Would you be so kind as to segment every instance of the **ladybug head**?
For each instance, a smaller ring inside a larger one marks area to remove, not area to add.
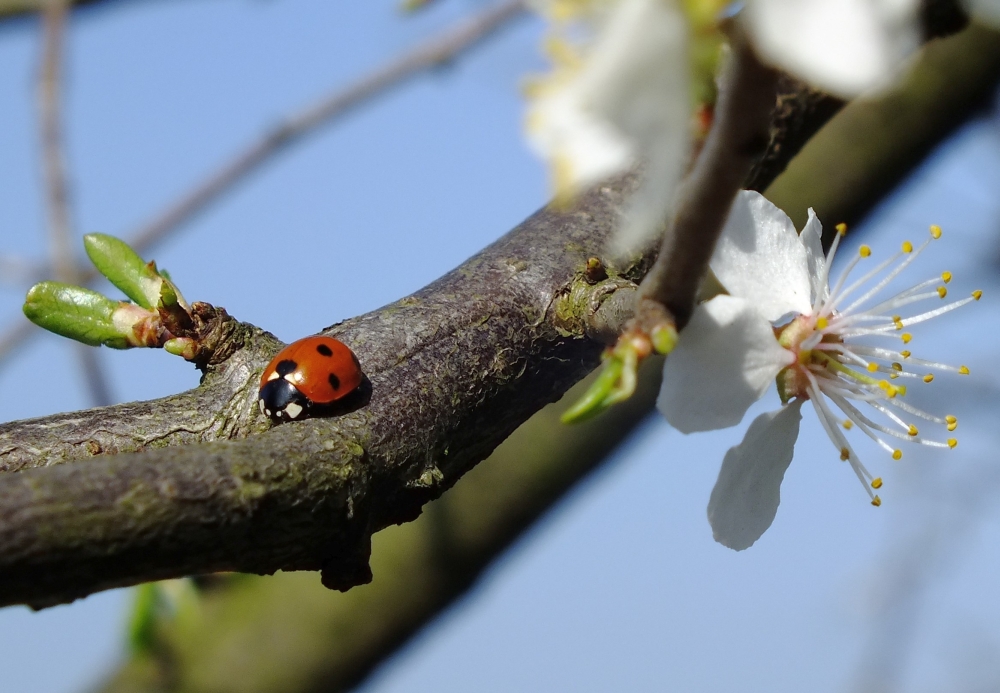
[[[309,400],[290,382],[283,377],[278,377],[267,382],[259,391],[259,405],[262,412],[273,419],[286,421],[297,419],[309,406]]]

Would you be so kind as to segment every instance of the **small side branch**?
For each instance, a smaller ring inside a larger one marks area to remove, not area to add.
[[[746,42],[734,40],[732,55],[716,110],[716,119],[694,167],[680,189],[675,214],[665,234],[657,260],[640,287],[637,320],[647,334],[658,323],[673,321],[678,329],[684,326],[692,314],[697,293],[732,203],[756,160],[766,150],[770,137],[771,116],[775,103],[778,73],[760,62]]]

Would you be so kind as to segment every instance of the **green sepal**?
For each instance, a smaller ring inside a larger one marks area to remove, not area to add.
[[[623,360],[613,355],[606,360],[598,377],[591,385],[580,399],[561,416],[562,423],[569,424],[582,422],[601,413],[612,405],[606,402],[614,391],[616,385],[620,379],[624,368]]]
[[[28,292],[23,308],[24,315],[35,324],[53,333],[93,346],[103,345],[119,349],[129,348],[126,338],[115,327],[112,316],[120,304],[97,292],[84,288],[57,282],[42,282],[33,286]]]
[[[157,271],[154,262],[147,263],[125,242],[110,235],[95,233],[84,236],[84,246],[89,258],[101,274],[138,305],[149,310],[155,309],[160,298],[163,279]]]
[[[561,421],[566,424],[578,423],[598,415],[616,404],[626,400],[634,394],[637,383],[637,372],[640,359],[636,348],[633,342],[626,340],[607,353],[601,372],[582,397],[561,416]]]

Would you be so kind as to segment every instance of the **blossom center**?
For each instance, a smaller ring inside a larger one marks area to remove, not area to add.
[[[824,335],[816,329],[825,326],[823,321],[811,315],[799,315],[785,325],[774,328],[776,338],[779,344],[793,354],[794,360],[790,365],[779,372],[776,378],[778,392],[783,405],[795,398],[808,399],[809,380],[807,374],[808,367],[812,364],[820,363],[820,359],[812,350],[818,343],[840,341],[833,335]]]

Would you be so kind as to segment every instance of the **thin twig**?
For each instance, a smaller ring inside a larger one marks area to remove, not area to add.
[[[45,4],[42,13],[43,45],[38,90],[39,121],[45,185],[46,206],[49,223],[49,254],[54,275],[58,280],[68,283],[78,283],[82,275],[72,249],[73,238],[66,163],[62,127],[62,73],[68,6],[63,0],[53,0]],[[90,399],[95,406],[107,406],[113,402],[108,379],[101,365],[100,359],[94,348],[77,343],[74,347]]]
[[[749,45],[736,36],[733,42],[732,58],[716,110],[715,122],[691,173],[682,185],[674,217],[666,233],[656,262],[640,286],[637,318],[640,328],[648,333],[653,326],[672,320],[679,329],[685,325],[693,310],[698,289],[705,274],[717,239],[728,216],[730,207],[756,159],[768,145],[770,118],[775,103],[778,73],[760,62]]]
[[[284,147],[328,122],[406,80],[448,61],[479,43],[526,9],[524,0],[509,0],[467,20],[393,60],[364,77],[292,115],[269,131],[185,195],[131,235],[129,243],[138,250],[145,250],[185,223]]]
[[[204,179],[177,200],[127,236],[130,244],[140,252],[145,251],[175,231],[290,144],[375,97],[430,69],[452,60],[479,44],[513,19],[527,12],[525,0],[507,0],[465,21],[390,61],[381,67],[286,118]],[[25,340],[38,332],[30,323],[17,325],[0,336],[0,364]],[[33,282],[46,279],[53,269],[49,265],[35,269]],[[92,269],[78,276],[81,283],[93,281],[98,275]]]
[[[46,207],[49,223],[49,251],[53,272],[58,280],[68,282],[74,280],[77,273],[72,251],[72,234],[70,226],[68,188],[61,122],[61,105],[63,46],[68,9],[62,0],[56,0],[44,4],[42,30],[43,36],[42,57],[38,89],[38,111],[45,182]]]

